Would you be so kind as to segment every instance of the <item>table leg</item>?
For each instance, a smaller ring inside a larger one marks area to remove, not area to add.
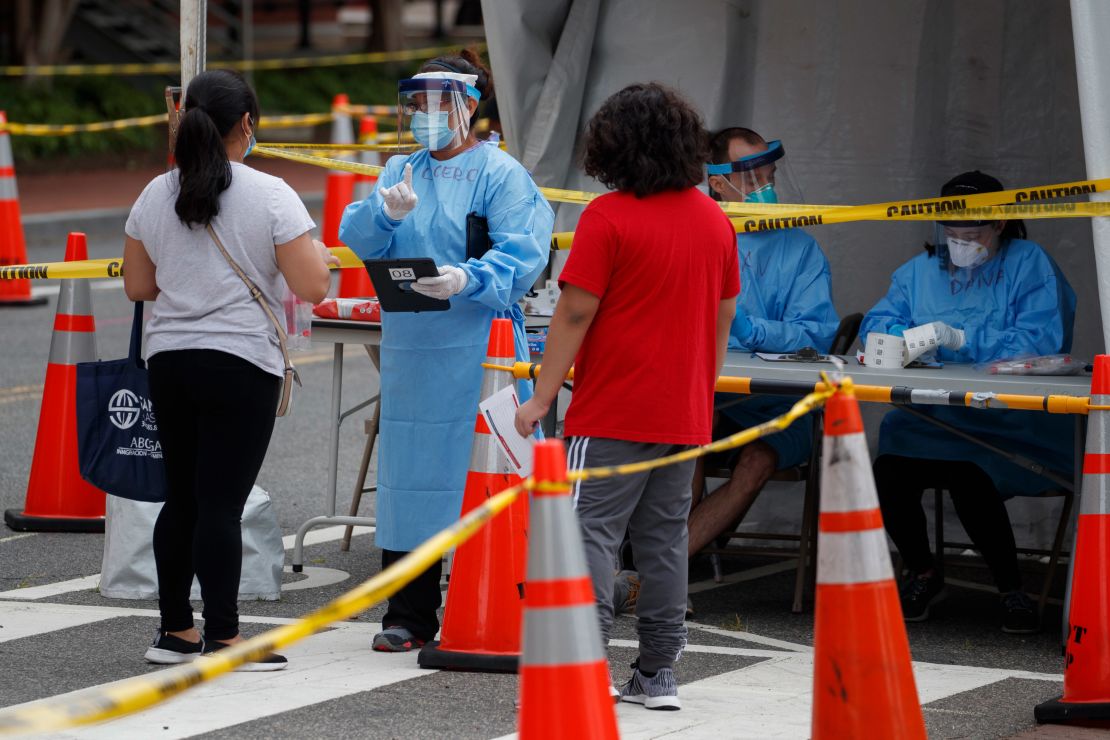
[[[343,343],[336,343],[334,347],[331,401],[331,415],[329,421],[329,453],[326,498],[327,502],[327,514],[323,517],[316,517],[305,522],[296,533],[291,566],[294,572],[303,572],[303,542],[305,534],[312,528],[321,524],[329,518],[335,516],[339,437],[339,429],[341,421],[341,405],[343,356],[344,348]]]
[[[1076,414],[1075,419],[1074,444],[1074,499],[1070,520],[1073,537],[1070,546],[1065,590],[1062,606],[1061,647],[1066,649],[1069,627],[1069,617],[1075,560],[1075,541],[1077,533],[1078,518],[1082,502],[1083,459],[1085,454],[1086,418]]]

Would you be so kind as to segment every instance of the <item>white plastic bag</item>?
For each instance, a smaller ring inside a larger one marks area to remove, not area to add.
[[[104,597],[122,599],[157,599],[158,588],[152,543],[154,524],[162,507],[161,503],[139,502],[108,495],[105,528],[105,541],[99,592]],[[242,524],[243,557],[238,600],[278,600],[280,596],[285,553],[281,532],[269,494],[256,485],[249,495],[244,508]],[[194,577],[190,599],[200,600],[199,584]]]

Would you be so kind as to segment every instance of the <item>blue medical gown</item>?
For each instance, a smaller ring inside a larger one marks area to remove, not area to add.
[[[767,352],[792,352],[808,345],[827,353],[840,322],[832,303],[830,270],[826,257],[813,237],[800,228],[737,235],[742,289],[737,299],[737,317],[730,330],[729,349]],[[762,439],[778,452],[778,469],[793,467],[809,459],[812,439],[812,419],[808,415],[786,429]],[[751,395],[721,411],[742,428],[757,425],[786,412],[798,399],[779,396]],[[717,404],[736,402],[736,394],[719,394]],[[750,320],[751,330],[748,336],[742,337],[742,315]]]
[[[517,360],[529,359],[522,313],[516,304],[547,266],[554,215],[525,168],[499,149],[485,143],[445,161],[436,161],[427,150],[390,158],[370,197],[345,208],[338,236],[362,258],[431,258],[438,265],[457,265],[468,274],[468,286],[452,299],[448,311],[411,313],[384,312],[381,354],[381,421],[376,508],[378,547],[407,552],[459,518],[470,456],[491,319],[513,319]],[[405,219],[396,222],[385,215],[380,189],[400,182],[405,164],[411,164],[418,205]],[[471,212],[487,218],[492,247],[481,259],[466,260],[466,218]],[[522,381],[517,388],[522,400],[531,397],[531,385]]]
[[[977,268],[949,271],[937,257],[923,253],[896,269],[888,292],[862,320],[861,339],[871,332],[887,333],[895,324],[913,328],[937,320],[965,331],[967,344],[959,350],[939,349],[936,358],[945,363],[984,363],[1021,356],[1070,352],[1076,303],[1075,293],[1051,257],[1036,242],[1010,239],[992,259]],[[982,410],[929,406],[915,407],[998,447],[1025,456],[1069,477],[1073,468],[1073,422],[1069,417],[1026,411]],[[1035,495],[1055,484],[1010,462],[996,454],[897,409],[885,415],[880,432],[879,453],[918,458],[973,462],[987,473],[1003,496]]]

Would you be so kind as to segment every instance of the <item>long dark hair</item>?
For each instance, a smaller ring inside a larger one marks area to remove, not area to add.
[[[492,73],[482,61],[476,50],[469,48],[464,48],[457,54],[440,56],[430,60],[421,66],[419,72],[452,72],[458,74],[476,75],[478,79],[474,86],[481,95],[482,102],[488,106],[493,99],[494,93]],[[469,125],[472,129],[479,117],[477,108],[471,117]]]
[[[194,78],[188,86],[184,103],[184,113],[178,129],[174,152],[179,174],[179,190],[174,208],[181,222],[190,228],[195,225],[207,226],[219,212],[219,195],[231,185],[232,173],[223,140],[240,121],[244,113],[248,113],[256,128],[260,117],[256,94],[239,74],[227,70],[205,71]]]
[[[631,192],[641,197],[669,190],[681,190],[696,186],[701,182],[709,153],[708,136],[698,111],[675,91],[654,82],[629,85],[607,99],[586,125],[583,141],[582,166],[584,171],[608,187]]]

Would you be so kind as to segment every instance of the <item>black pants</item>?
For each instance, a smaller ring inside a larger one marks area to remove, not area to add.
[[[194,574],[200,582],[206,640],[227,640],[239,634],[237,600],[242,558],[241,518],[244,505],[262,464],[271,437],[281,380],[239,357],[215,350],[182,350],[156,354],[149,362],[151,394],[162,446],[168,482],[167,500],[155,524],[153,545],[157,569],[162,630],[179,632],[194,626],[189,594]]]
[[[441,604],[442,598],[440,583],[442,571],[442,559],[437,561],[389,599],[386,613],[382,619],[383,628],[399,626],[408,629],[418,639],[426,641],[433,640],[439,629],[439,621],[437,611]],[[409,553],[382,549],[382,566],[383,570],[400,560]]]
[[[936,565],[930,546],[925,514],[921,501],[925,488],[940,487],[948,490],[958,517],[971,540],[986,562],[1000,592],[1019,590],[1021,586],[1014,535],[1005,504],[989,476],[979,467],[971,462],[910,458],[892,455],[882,455],[874,462],[874,474],[885,528],[897,547],[908,569],[914,573],[926,572]]]

